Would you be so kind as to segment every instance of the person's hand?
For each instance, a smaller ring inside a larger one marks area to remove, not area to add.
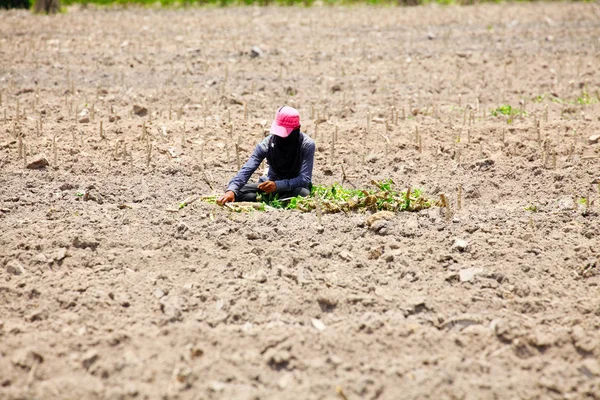
[[[267,181],[258,185],[258,189],[266,193],[272,193],[276,191],[277,189],[277,187],[274,181]]]
[[[218,199],[217,200],[217,204],[221,206],[222,206],[226,203],[235,201],[235,195],[233,191],[227,191]]]

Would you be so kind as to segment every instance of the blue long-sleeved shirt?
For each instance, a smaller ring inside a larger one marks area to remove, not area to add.
[[[309,188],[312,181],[312,174],[314,162],[315,142],[308,136],[301,132],[300,134],[302,139],[301,148],[301,162],[299,176],[289,179],[280,179],[270,167],[266,176],[261,176],[259,182],[270,180],[275,182],[277,188],[276,192],[286,192],[298,187],[302,187]],[[264,159],[267,158],[268,146],[271,135],[269,135],[261,142],[256,147],[250,158],[240,170],[236,176],[230,181],[226,190],[232,191],[238,195],[240,189],[245,185]]]

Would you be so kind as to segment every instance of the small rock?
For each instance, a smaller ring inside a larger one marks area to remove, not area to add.
[[[213,381],[209,383],[209,389],[213,392],[218,393],[222,392],[225,388],[225,384],[221,382],[217,381]]]
[[[317,301],[321,309],[329,310],[334,308],[337,307],[338,301],[335,297],[331,296],[322,295],[317,298]]]
[[[73,241],[73,245],[74,247],[83,249],[90,248],[95,251],[99,244],[99,242],[93,239],[80,238],[79,236],[76,236]]]
[[[189,355],[191,359],[195,359],[201,357],[204,353],[203,349],[195,345],[190,344],[187,346],[186,347],[189,353]]]
[[[10,260],[6,265],[6,270],[9,274],[16,275],[21,275],[25,273],[25,270],[23,266],[19,261],[15,260]]]
[[[133,108],[133,113],[138,116],[143,117],[147,115],[148,113],[148,109],[145,107],[138,105],[134,105]]]
[[[265,358],[268,365],[275,369],[279,370],[286,367],[290,363],[292,356],[290,352],[286,350],[269,349],[265,354]]]
[[[33,322],[40,321],[48,319],[49,314],[47,310],[42,308],[43,309],[38,309],[33,311],[33,312],[26,317],[29,322]]]
[[[463,269],[459,271],[459,278],[461,282],[468,282],[474,279],[475,276],[485,271],[481,268],[466,268],[468,269]]]
[[[264,53],[260,47],[256,46],[251,47],[250,56],[252,58],[256,58],[261,57],[265,54]]]
[[[160,288],[158,288],[154,290],[153,295],[158,299],[159,299],[166,295],[165,294]]]
[[[18,142],[15,140],[9,140],[9,141],[2,143],[0,143],[0,149],[3,149],[8,148],[12,145],[16,144]]]
[[[290,373],[286,373],[279,379],[278,383],[278,387],[282,390],[286,389],[294,379],[292,374]]]
[[[262,283],[266,282],[268,278],[267,274],[264,269],[259,269],[261,270],[257,271],[253,279],[258,282],[261,283]]]
[[[190,368],[186,367],[178,367],[174,369],[172,376],[173,380],[178,390],[185,390],[191,388],[191,380],[192,372]],[[215,385],[214,388],[219,389],[219,385]]]
[[[79,115],[78,123],[89,123],[90,121],[89,111],[87,109],[83,109]]]
[[[575,203],[572,197],[566,196],[558,200],[558,209],[561,211],[568,211],[573,210],[576,208]]]
[[[97,351],[93,350],[89,350],[83,355],[82,360],[82,364],[83,368],[87,370],[99,359],[99,355]]]
[[[435,39],[435,35],[431,32],[428,32],[427,36],[428,40],[433,40]]]
[[[318,330],[319,332],[323,332],[326,328],[325,324],[320,320],[315,318],[311,319],[311,321],[314,328]]]
[[[246,234],[246,238],[249,240],[255,240],[260,239],[260,234],[254,231],[251,231]]]
[[[437,258],[437,261],[441,263],[447,262],[454,261],[454,259],[452,255],[450,254],[439,254]]]
[[[53,258],[55,262],[59,262],[66,258],[68,254],[67,253],[67,249],[65,248],[59,248],[56,252]]]
[[[63,191],[70,190],[75,188],[75,186],[69,183],[63,183],[59,188],[59,190]]]
[[[20,349],[11,362],[16,366],[22,368],[28,371],[33,367],[33,365],[42,363],[44,360],[43,356],[34,350]]]
[[[593,135],[588,138],[588,143],[591,144],[595,144],[599,142],[600,140],[600,134],[596,134],[598,135]]]
[[[38,253],[34,258],[34,260],[40,263],[47,263],[48,261],[48,259],[44,253]]]
[[[168,147],[168,151],[171,157],[174,158],[180,157],[183,153],[183,150],[178,146]]]
[[[460,252],[465,252],[468,248],[468,243],[466,240],[458,238],[456,238],[453,245],[452,246],[452,250],[456,250]]]
[[[481,159],[476,161],[471,164],[471,168],[475,168],[481,171],[485,171],[489,169],[495,164],[494,160],[487,158],[489,159]]]
[[[376,154],[372,153],[370,153],[365,157],[365,161],[369,163],[373,163],[377,162],[379,158]]]
[[[121,119],[121,117],[117,115],[110,115],[108,118],[109,122],[112,122],[110,123],[117,121]]]
[[[370,227],[374,225],[377,221],[386,221],[391,219],[394,218],[395,214],[393,212],[389,211],[379,211],[369,216],[366,220],[366,224]]]
[[[29,169],[41,169],[46,167],[49,166],[49,162],[44,154],[39,154],[35,156],[28,162],[27,167]]]
[[[590,358],[586,358],[586,359],[582,361],[580,368],[579,366],[579,371],[589,378],[600,376],[600,364],[597,359]]]
[[[342,90],[341,85],[337,84],[336,84],[331,87],[331,92],[333,93],[338,92]]]
[[[353,255],[350,252],[346,251],[342,251],[339,253],[339,257],[344,261],[349,262],[353,259]]]

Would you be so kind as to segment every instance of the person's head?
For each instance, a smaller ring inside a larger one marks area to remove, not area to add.
[[[291,107],[287,106],[283,106],[277,111],[275,119],[272,124],[270,131],[273,135],[283,138],[287,138],[293,131],[300,128],[300,119],[299,112],[295,109]]]

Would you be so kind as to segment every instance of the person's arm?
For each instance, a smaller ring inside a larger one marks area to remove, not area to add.
[[[263,139],[263,142],[259,143],[255,148],[251,156],[247,162],[242,167],[238,173],[229,183],[227,187],[226,192],[232,191],[237,196],[241,188],[245,185],[264,159],[267,153],[266,146]]]
[[[314,162],[315,144],[313,140],[308,140],[302,148],[303,153],[299,175],[297,177],[290,179],[284,179],[275,181],[276,187],[276,192],[286,192],[298,187],[308,187],[312,181],[312,174]]]

